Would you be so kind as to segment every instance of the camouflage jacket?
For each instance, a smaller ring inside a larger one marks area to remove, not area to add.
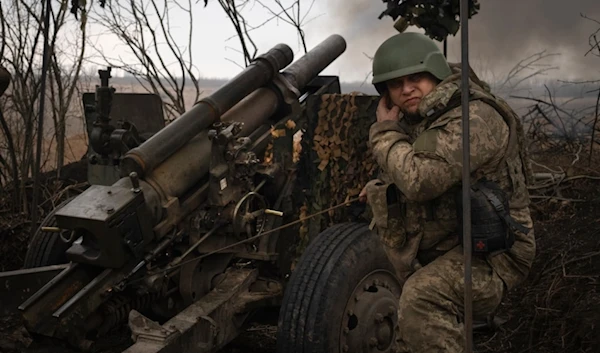
[[[441,254],[459,245],[458,222],[454,193],[460,192],[462,177],[462,147],[461,106],[445,110],[452,99],[460,99],[460,73],[455,69],[455,74],[442,82],[421,101],[419,108],[420,115],[426,118],[412,126],[405,120],[376,122],[370,128],[369,141],[373,155],[382,171],[381,182],[369,185],[367,192],[377,230],[387,247],[404,253],[401,257],[406,263],[427,254]],[[488,256],[488,261],[510,289],[523,280],[529,272],[535,253],[535,243],[530,214],[527,186],[531,173],[523,143],[523,134],[519,119],[504,101],[493,96],[474,75],[470,83],[473,97],[469,104],[471,137],[471,183],[483,177],[496,182],[507,192],[510,202],[510,213],[515,220],[531,230],[528,234],[517,232],[515,242],[510,251],[496,256]]]

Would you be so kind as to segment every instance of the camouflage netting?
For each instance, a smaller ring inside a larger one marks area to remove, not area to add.
[[[272,127],[270,132],[273,139],[285,136],[296,128],[296,123],[292,120],[288,120],[285,124],[285,128],[276,129],[275,127]],[[299,162],[301,150],[301,146],[300,142],[301,136],[300,134],[296,133],[293,140],[293,163]],[[269,142],[269,143],[264,153],[263,161],[262,165],[271,165],[273,158],[273,142]]]
[[[375,120],[375,112],[379,98],[358,93],[351,94],[330,94],[312,97],[307,106],[308,122],[302,139],[298,179],[303,194],[304,202],[300,210],[301,216],[311,215],[357,197],[365,184],[374,177],[377,171],[376,162],[372,159],[368,145],[368,135],[370,126]],[[309,239],[315,236],[321,231],[334,224],[350,220],[365,220],[364,204],[353,203],[347,207],[339,208],[312,218],[306,221],[301,229],[301,240],[298,251],[302,251]]]

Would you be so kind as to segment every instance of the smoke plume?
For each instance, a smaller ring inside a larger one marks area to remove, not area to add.
[[[481,9],[469,22],[469,38],[470,60],[473,67],[499,77],[514,66],[519,60],[541,51],[561,54],[546,59],[546,64],[561,68],[550,72],[547,77],[560,79],[600,78],[600,58],[589,52],[589,36],[600,27],[598,23],[586,19],[582,15],[600,21],[600,0],[574,0],[570,1],[550,0],[480,0]],[[335,32],[344,36],[348,43],[348,50],[340,60],[340,72],[365,72],[361,77],[352,77],[361,80],[367,77],[371,67],[371,60],[366,56],[372,56],[383,41],[398,32],[393,28],[393,20],[389,17],[376,19],[385,8],[385,4],[379,0],[333,0],[328,2],[328,11],[334,19]],[[448,56],[450,61],[460,62],[460,30],[456,36],[450,36],[448,42]]]

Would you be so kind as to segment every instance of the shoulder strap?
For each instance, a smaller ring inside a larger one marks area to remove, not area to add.
[[[515,221],[510,215],[509,210],[506,209],[500,199],[488,188],[481,184],[476,187],[483,193],[499,215],[503,218],[508,227],[512,228],[513,231],[516,230],[526,234],[530,233],[530,229]]]
[[[529,159],[528,151],[526,147],[524,130],[520,119],[517,115],[504,100],[483,89],[471,87],[469,101],[480,100],[489,105],[499,113],[509,128],[509,140],[506,153],[503,162],[505,162],[506,158],[515,156],[518,152],[524,169],[526,182],[529,186],[533,181],[533,174]],[[436,120],[449,111],[461,106],[462,102],[462,91],[458,89],[443,108],[432,110],[428,113],[427,120],[425,127],[427,128]]]

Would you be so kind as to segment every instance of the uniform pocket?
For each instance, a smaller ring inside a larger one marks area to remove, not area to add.
[[[390,183],[386,184],[374,181],[366,185],[367,196],[373,215],[373,220],[371,224],[371,229],[375,231],[379,235],[382,242],[389,247],[399,247],[403,246],[406,240],[406,233],[401,203],[394,185]]]

